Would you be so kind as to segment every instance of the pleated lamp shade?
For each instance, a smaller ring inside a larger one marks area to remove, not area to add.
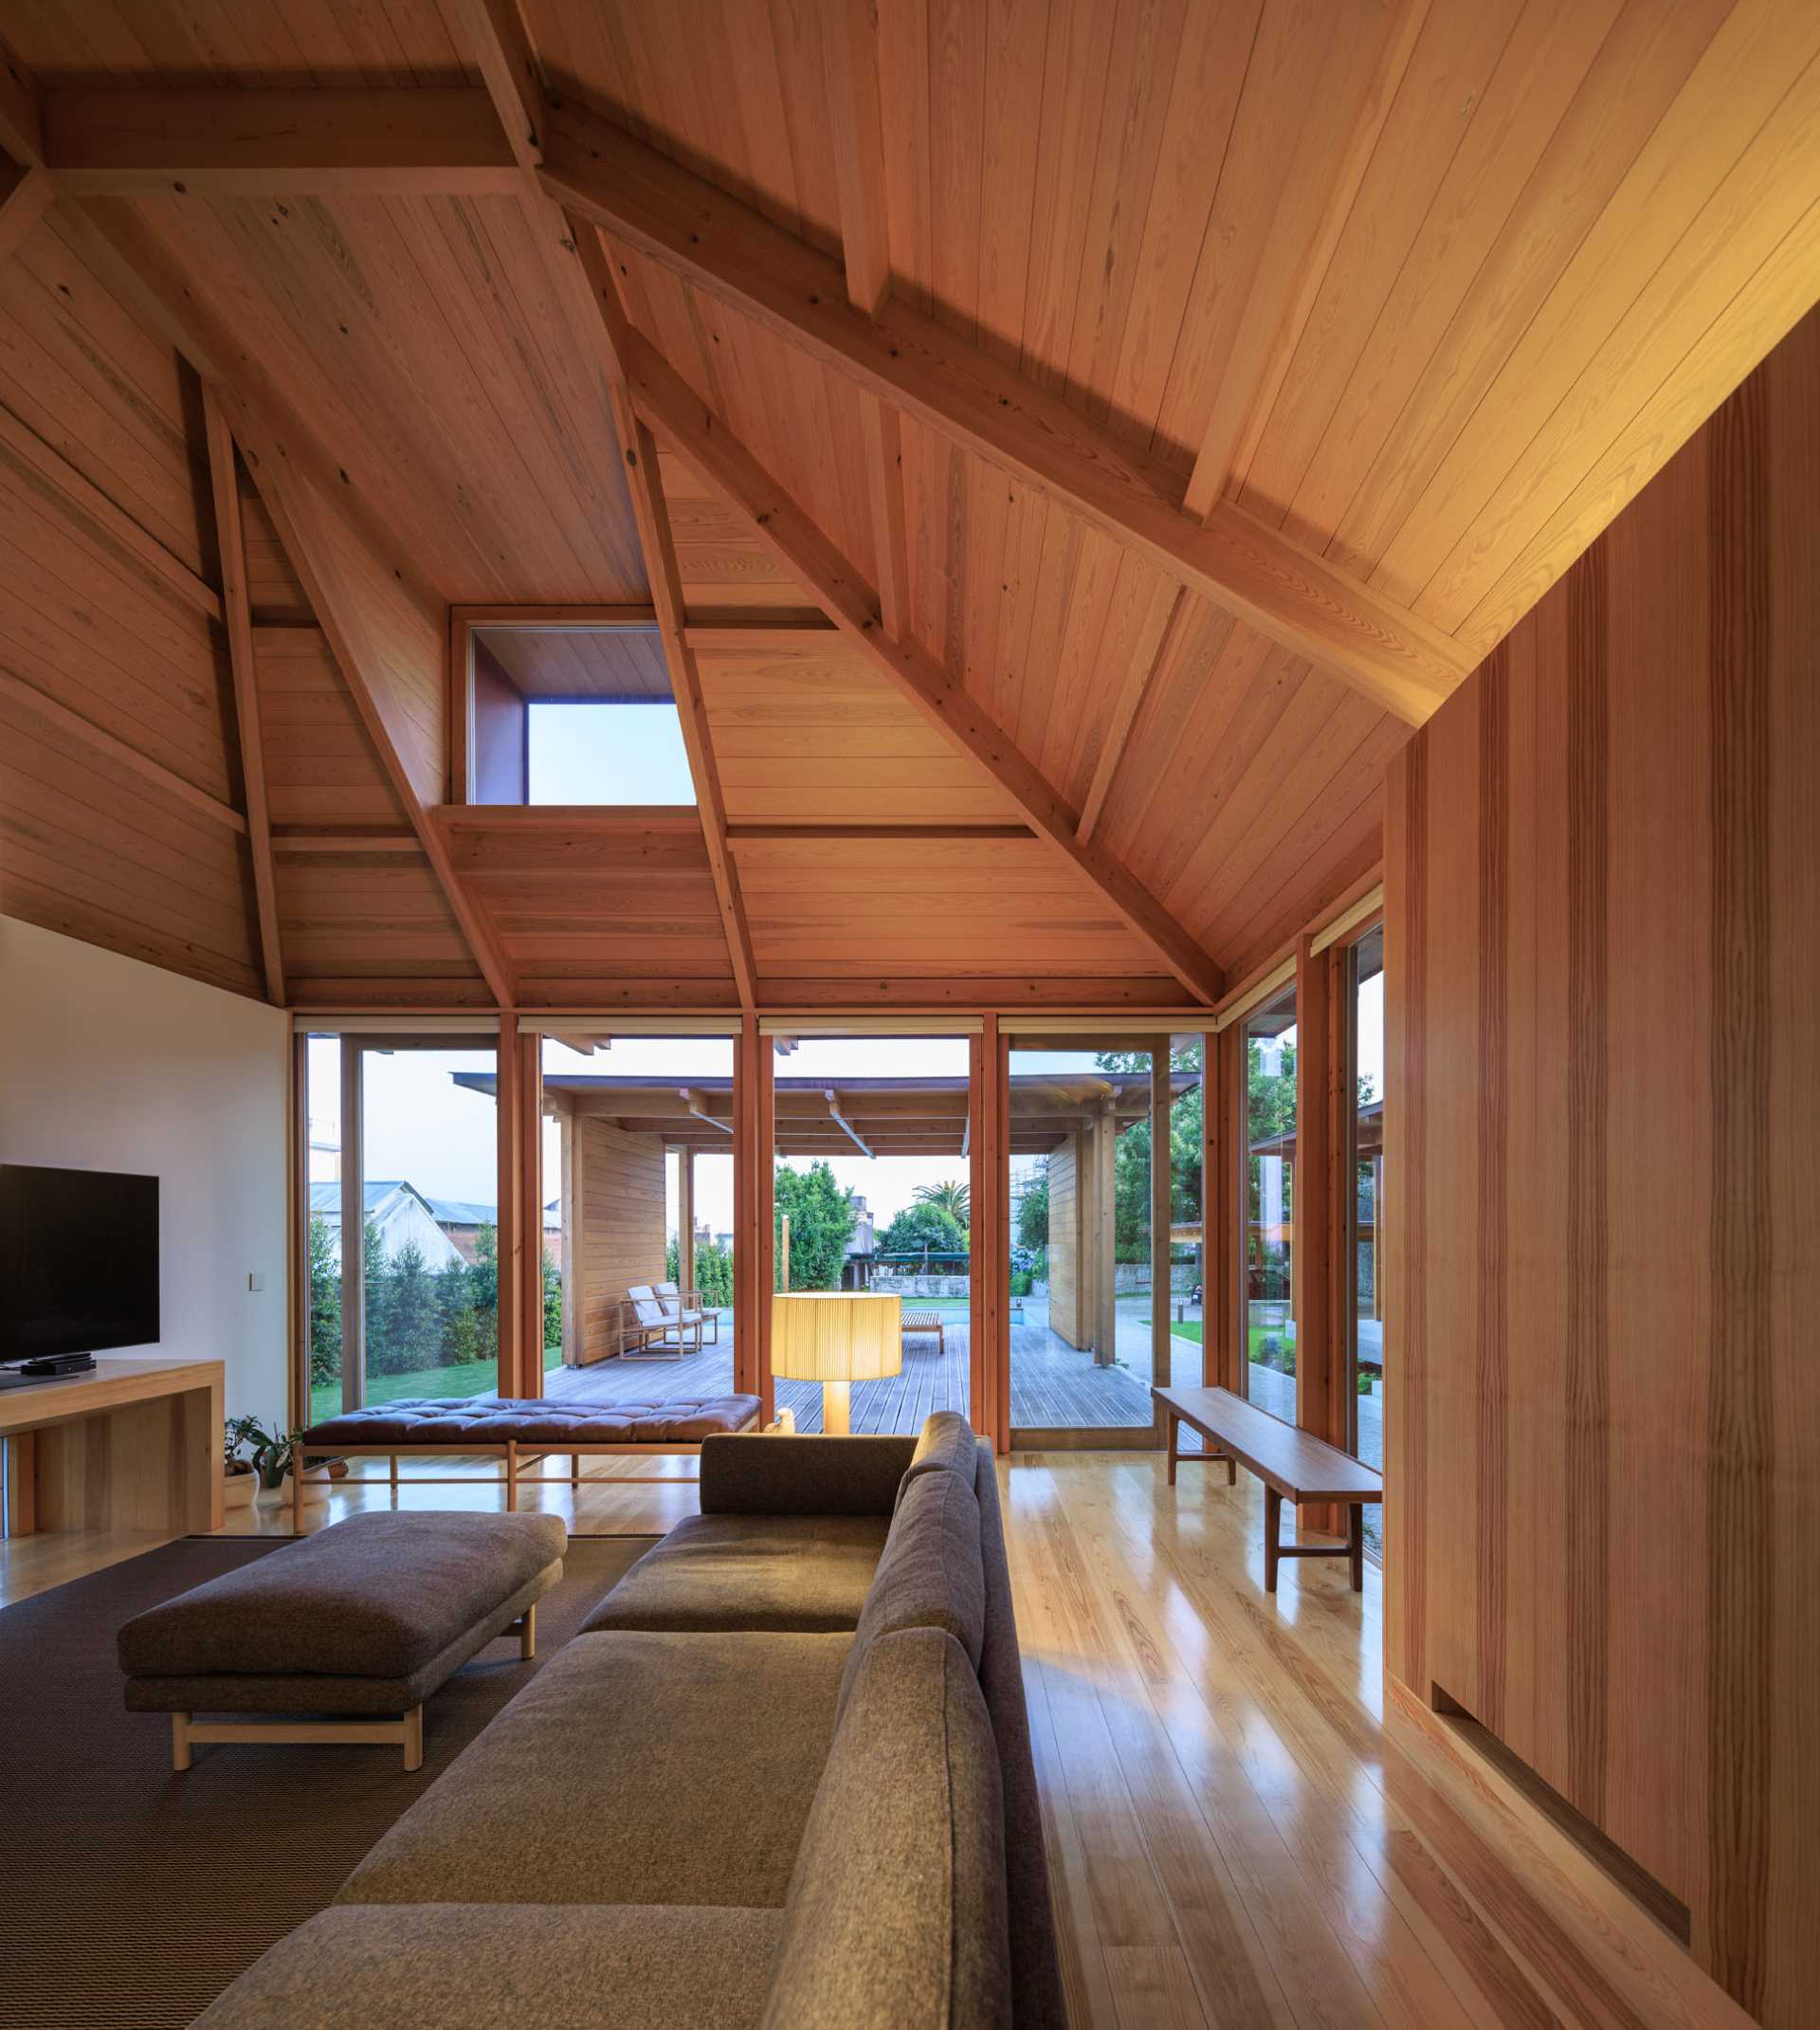
[[[900,1295],[836,1292],[774,1294],[772,1331],[772,1367],[776,1378],[840,1383],[893,1377],[901,1371],[901,1301]]]

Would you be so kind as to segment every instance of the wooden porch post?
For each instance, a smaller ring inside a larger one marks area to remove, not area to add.
[[[1172,1038],[1166,1034],[1153,1042],[1150,1099],[1151,1155],[1151,1232],[1153,1379],[1156,1384],[1166,1386],[1170,1382],[1172,1359],[1170,1267],[1173,1192],[1171,1132],[1172,1087]],[[1157,1443],[1164,1439],[1162,1412],[1156,1413]]]
[[[695,1288],[694,1149],[685,1145],[678,1148],[678,1283],[685,1293]]]
[[[523,1267],[520,1214],[519,1110],[522,1099],[517,1014],[503,1009],[499,1017],[496,1067],[497,1161],[498,1350],[496,1382],[499,1394],[509,1397],[523,1395],[519,1347],[521,1319],[519,1277]]]
[[[341,1373],[342,1409],[349,1412],[361,1407],[364,1385],[364,1201],[362,1141],[363,1117],[364,1054],[358,1040],[345,1035],[340,1038]]]
[[[542,1110],[541,1034],[532,1032],[519,1036],[519,1086],[518,1164],[518,1199],[521,1212],[521,1257],[519,1352],[519,1384],[521,1393],[531,1398],[542,1395],[546,1339],[543,1314]]]

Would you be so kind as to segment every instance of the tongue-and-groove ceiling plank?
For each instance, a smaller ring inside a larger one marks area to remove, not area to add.
[[[640,602],[648,595],[615,439],[595,375],[574,343],[541,237],[527,233],[517,198],[154,197],[134,200],[136,212],[187,283],[288,393],[319,439],[346,466],[373,512],[402,533],[417,568],[446,599],[484,602]]]

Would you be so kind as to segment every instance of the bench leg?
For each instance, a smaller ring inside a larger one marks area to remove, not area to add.
[[[1350,1508],[1349,1539],[1349,1555],[1352,1589],[1362,1594],[1364,1556],[1363,1505],[1355,1503]]]
[[[1265,1487],[1265,1553],[1266,1592],[1277,1592],[1279,1559],[1282,1496],[1273,1489]]]
[[[579,1454],[573,1454],[572,1458],[572,1487],[578,1489],[581,1473]]]
[[[536,1624],[537,1607],[534,1601],[525,1611],[518,1625],[520,1643],[520,1659],[528,1661],[535,1657],[536,1648]]]
[[[190,1737],[191,1713],[184,1711],[172,1713],[173,1744],[173,1768],[179,1772],[190,1770],[193,1762]]]
[[[403,1723],[403,1762],[406,1772],[413,1772],[421,1768],[424,1757],[423,1739],[423,1708],[421,1703],[405,1713]]]
[[[1179,1419],[1172,1414],[1168,1417],[1167,1454],[1167,1485],[1176,1486],[1178,1457]]]
[[[516,1512],[518,1490],[517,1483],[518,1464],[516,1441],[508,1441],[506,1451],[506,1509],[507,1513]]]

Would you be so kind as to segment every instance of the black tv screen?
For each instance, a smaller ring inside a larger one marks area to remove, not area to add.
[[[0,1163],[0,1362],[155,1343],[160,1338],[158,1180],[157,1177]]]

